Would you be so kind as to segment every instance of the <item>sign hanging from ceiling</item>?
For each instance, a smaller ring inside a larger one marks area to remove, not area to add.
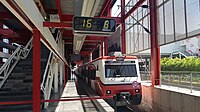
[[[104,18],[88,17],[74,17],[73,22],[73,26],[74,34],[91,35],[105,36],[106,35],[108,36],[114,33],[116,29],[116,23],[115,19],[109,18]]]

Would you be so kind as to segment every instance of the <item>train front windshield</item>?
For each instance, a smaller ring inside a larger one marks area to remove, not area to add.
[[[105,76],[106,78],[115,77],[137,77],[137,72],[136,65],[134,64],[130,64],[132,65],[105,65]]]

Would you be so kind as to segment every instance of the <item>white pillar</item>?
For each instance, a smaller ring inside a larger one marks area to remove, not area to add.
[[[61,60],[59,65],[61,66],[59,66],[60,70],[60,86],[64,85],[63,84],[63,62]]]
[[[57,93],[58,93],[58,61],[59,60],[55,59],[55,63],[54,72],[54,92]]]

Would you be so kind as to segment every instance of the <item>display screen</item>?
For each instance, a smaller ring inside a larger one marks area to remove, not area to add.
[[[76,32],[80,31],[95,32],[95,31],[98,32],[115,32],[116,27],[116,23],[115,19],[106,18],[102,18],[88,17],[74,17],[73,22],[73,27],[75,32],[78,31]]]

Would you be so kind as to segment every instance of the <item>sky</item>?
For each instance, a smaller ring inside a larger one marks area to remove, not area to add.
[[[121,0],[117,0],[112,9],[112,17],[116,17],[121,11],[121,8],[119,6],[119,10],[117,5],[121,5]],[[125,4],[126,4],[131,0],[125,0]]]

